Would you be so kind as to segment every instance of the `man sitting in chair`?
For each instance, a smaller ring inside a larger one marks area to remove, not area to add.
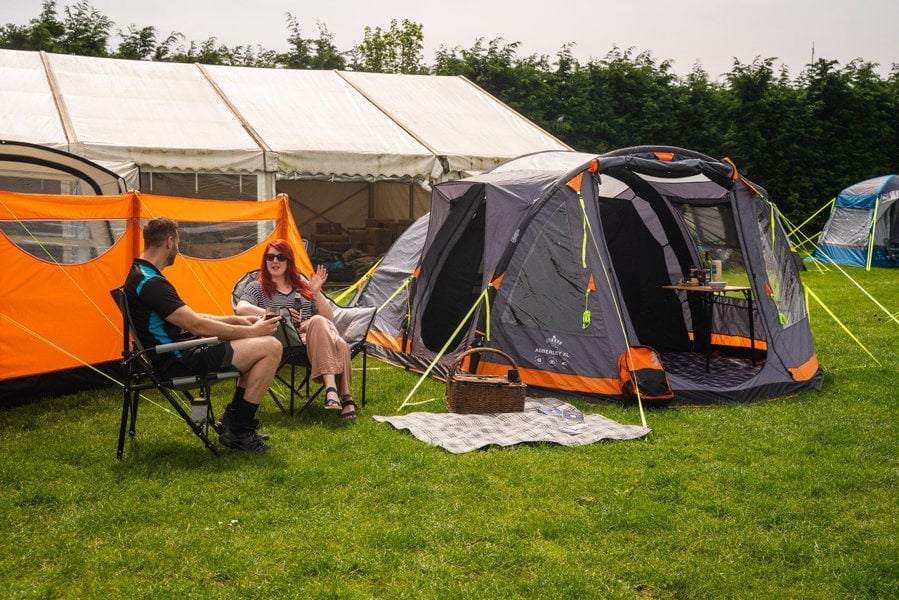
[[[280,317],[268,319],[235,315],[217,316],[199,314],[184,303],[171,283],[163,276],[162,271],[173,263],[179,251],[179,234],[177,224],[169,218],[159,217],[148,221],[143,230],[144,248],[142,255],[134,260],[124,286],[138,340],[146,347],[200,337],[217,337],[224,341],[201,352],[197,350],[174,352],[153,360],[160,372],[173,377],[202,371],[235,370],[241,372],[232,402],[225,408],[218,440],[228,448],[258,453],[265,452],[271,449],[257,432],[258,421],[255,417],[260,401],[268,389],[278,368],[282,350],[281,344],[274,336]]]

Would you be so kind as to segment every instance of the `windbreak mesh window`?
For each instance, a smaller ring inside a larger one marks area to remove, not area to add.
[[[759,201],[757,205],[757,215],[767,279],[771,294],[771,298],[777,306],[781,325],[786,327],[806,317],[806,307],[800,281],[793,265],[793,258],[787,237],[772,205]]]
[[[16,246],[38,259],[59,264],[81,264],[101,256],[121,238],[127,228],[127,219],[86,221],[54,220],[0,221],[0,229]]]
[[[257,244],[259,240],[269,235],[274,229],[276,221],[270,220],[265,221],[235,222],[193,222],[179,221],[179,245],[180,253],[186,256],[203,259],[218,259],[233,256],[248,250]]]
[[[574,249],[580,249],[580,239],[573,242],[567,212],[562,204],[552,215],[529,250],[521,270],[509,293],[510,297],[501,317],[504,323],[525,327],[581,334],[584,308],[584,273],[579,255],[574,254]]]
[[[674,202],[697,248],[699,260],[703,262],[707,251],[711,260],[722,260],[722,280],[732,285],[748,285],[748,278],[730,203],[707,206]]]

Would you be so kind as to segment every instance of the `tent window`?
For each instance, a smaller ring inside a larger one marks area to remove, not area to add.
[[[713,205],[695,205],[673,201],[686,227],[692,238],[698,253],[699,260],[703,260],[707,251],[711,260],[722,260],[722,279],[733,285],[748,285],[748,278],[732,209],[729,203]]]
[[[27,193],[62,194],[62,182],[58,180],[45,179],[37,177],[11,176],[6,176],[0,175],[0,189],[14,192]],[[78,194],[81,186],[79,185],[80,181],[73,181],[71,185],[72,191],[67,191],[64,193]],[[83,186],[89,190],[87,193],[93,193],[93,190],[88,186]]]
[[[107,251],[123,236],[127,226],[127,220],[118,219],[114,220],[86,220],[76,221],[64,220],[0,221],[0,231],[21,250],[40,260],[61,264],[80,264],[96,259]]]
[[[569,225],[569,216],[563,203],[549,218],[528,250],[524,263],[509,293],[509,298],[501,317],[503,323],[537,329],[582,334],[585,291],[585,277],[579,254],[574,253],[580,249],[580,235],[574,240]]]
[[[826,240],[826,244],[859,247],[867,247],[873,213],[873,209],[863,209],[835,207],[822,235],[822,240]]]
[[[792,254],[786,234],[777,218],[773,220],[774,229],[772,232],[772,209],[766,202],[759,200],[757,206],[757,218],[760,235],[760,241],[771,298],[776,304],[781,325],[786,327],[804,318],[806,314],[804,295],[799,278],[795,271]]]
[[[141,172],[141,191],[154,194],[189,198],[239,200],[257,200],[257,177],[253,175],[194,173],[175,173]]]

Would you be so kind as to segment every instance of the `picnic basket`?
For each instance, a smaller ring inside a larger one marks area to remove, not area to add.
[[[519,381],[511,381],[506,377],[494,375],[477,375],[458,372],[464,358],[480,353],[488,352],[501,355],[511,365],[510,374],[513,374],[513,379],[518,379],[517,365],[509,355],[497,349],[482,347],[468,349],[457,357],[447,375],[446,386],[447,407],[449,412],[463,414],[476,414],[510,412],[523,412],[527,385]]]

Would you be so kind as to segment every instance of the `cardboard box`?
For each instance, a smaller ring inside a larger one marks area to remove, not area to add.
[[[343,233],[343,228],[340,223],[326,222],[317,222],[315,225],[316,229],[315,234],[339,234]]]
[[[392,229],[393,225],[393,221],[389,219],[368,218],[366,221],[366,228]]]
[[[349,235],[345,233],[341,234],[328,233],[324,234],[317,233],[312,235],[312,240],[317,248],[330,252],[343,253],[349,246]]]
[[[366,245],[368,242],[368,232],[367,228],[348,228],[347,232],[349,236],[349,247],[361,250],[364,250]]]

